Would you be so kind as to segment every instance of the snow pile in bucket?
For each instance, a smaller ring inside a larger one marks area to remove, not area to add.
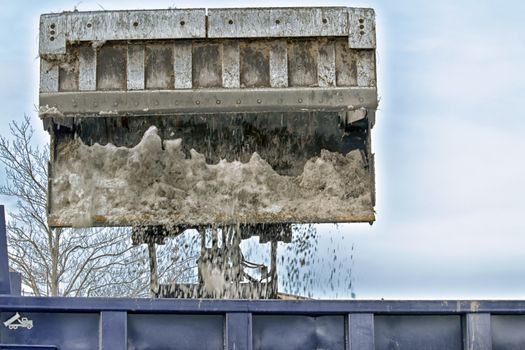
[[[51,179],[52,192],[51,211],[54,222],[70,223],[76,226],[90,226],[95,222],[109,224],[168,224],[179,223],[191,225],[207,223],[261,222],[297,222],[346,221],[340,218],[372,216],[372,176],[365,168],[361,153],[356,150],[344,155],[323,150],[319,156],[308,160],[301,175],[295,177],[279,175],[269,164],[255,152],[247,163],[223,160],[215,164],[207,164],[204,156],[194,150],[190,150],[190,158],[186,157],[182,149],[182,139],[162,140],[159,136],[156,127],[150,127],[135,148],[117,147],[111,144],[87,146],[77,139],[60,149]]]

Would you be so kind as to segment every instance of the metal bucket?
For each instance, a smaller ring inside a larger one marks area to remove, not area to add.
[[[42,16],[40,50],[41,61],[40,114],[51,137],[49,196],[49,221],[51,226],[138,225],[180,225],[184,226],[273,223],[370,222],[374,220],[374,172],[370,133],[377,105],[375,65],[375,26],[373,10],[350,8],[285,8],[279,9],[209,9],[173,10],[66,13]]]

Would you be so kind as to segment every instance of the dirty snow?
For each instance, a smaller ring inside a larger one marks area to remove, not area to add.
[[[44,105],[46,106],[40,106],[39,109],[39,116],[52,116],[63,117],[63,114],[55,107],[51,107],[48,105]]]
[[[89,226],[95,223],[116,225],[145,224],[168,224],[179,223],[191,225],[207,223],[229,223],[255,221],[264,222],[284,222],[349,221],[348,218],[372,217],[372,176],[365,168],[361,153],[356,150],[344,155],[323,150],[320,155],[307,161],[301,175],[293,177],[280,175],[263,159],[255,152],[247,163],[223,160],[215,164],[207,164],[204,156],[192,149],[188,158],[182,150],[183,139],[161,140],[155,127],[149,127],[139,144],[132,148],[118,147],[111,144],[87,146],[77,139],[60,148],[51,175],[51,220],[58,225]]]

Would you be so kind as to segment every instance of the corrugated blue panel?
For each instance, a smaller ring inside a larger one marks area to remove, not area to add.
[[[390,350],[394,349],[413,350],[441,350],[445,349],[450,350],[462,350],[462,335],[461,320],[460,316],[432,316],[375,316],[375,350]]]
[[[21,327],[10,329],[3,324],[0,324],[0,344],[53,345],[62,350],[93,350],[98,348],[99,322],[99,315],[94,313],[90,314],[72,313],[43,313],[19,312],[20,316],[32,322],[32,327],[29,329]],[[17,313],[11,312],[0,312],[0,318],[1,322],[5,322],[13,317]],[[16,320],[13,324],[18,323]]]
[[[525,349],[525,316],[511,315],[492,315],[491,320],[492,332],[493,350],[521,350]]]
[[[344,350],[345,342],[345,327],[344,316],[317,316],[319,317],[305,316],[254,315],[252,318],[253,326],[252,334],[253,342],[253,350],[315,350],[319,349]]]
[[[223,349],[224,339],[224,315],[181,315],[145,314],[128,314],[128,350],[144,350],[148,349],[161,350],[194,350],[196,349],[219,350]]]

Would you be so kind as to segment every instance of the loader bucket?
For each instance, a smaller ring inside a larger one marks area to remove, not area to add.
[[[282,223],[374,222],[374,161],[371,149],[371,131],[377,106],[374,12],[370,9],[350,8],[266,8],[262,9],[208,9],[133,11],[78,12],[42,15],[40,27],[40,56],[41,60],[40,115],[51,136],[51,155],[49,173],[49,224],[54,227],[77,226],[185,226]]]

